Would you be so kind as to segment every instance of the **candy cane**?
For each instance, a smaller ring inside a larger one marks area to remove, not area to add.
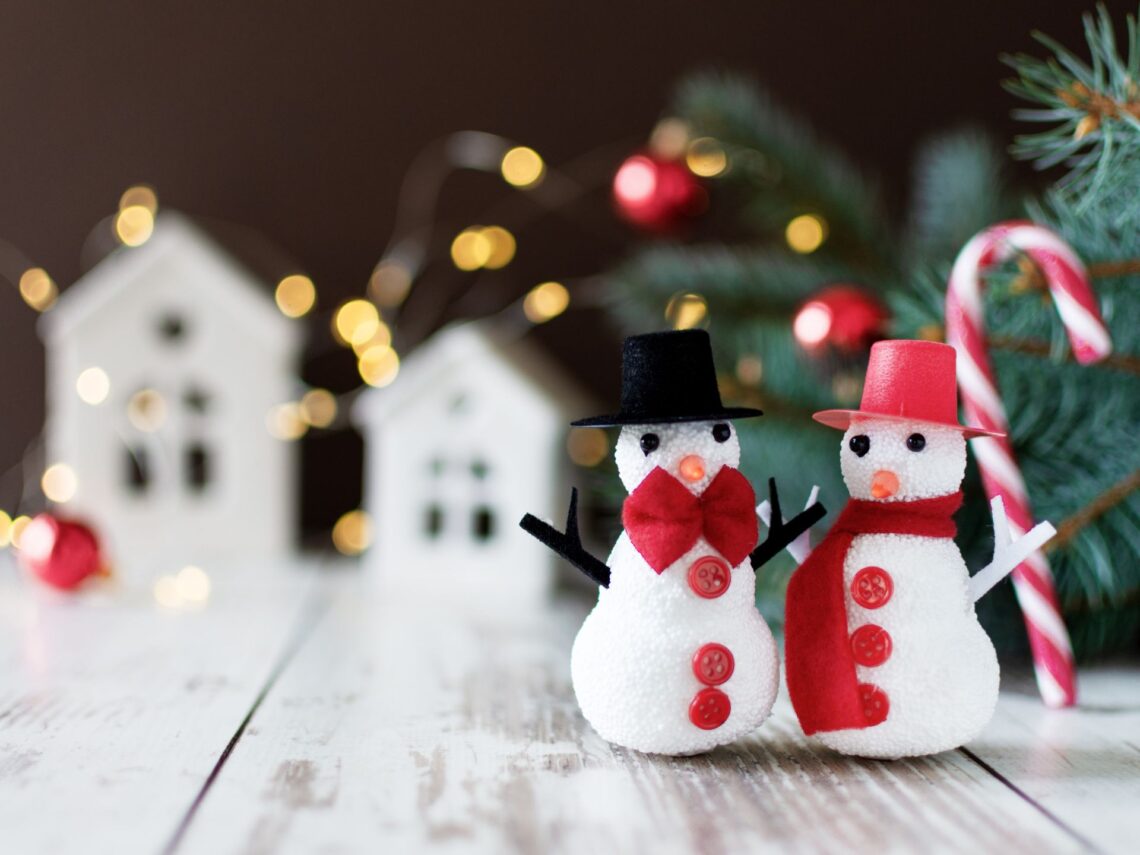
[[[1018,253],[1025,253],[1043,273],[1078,362],[1086,364],[1102,359],[1111,352],[1111,340],[1099,313],[1087,273],[1073,250],[1051,230],[1025,221],[1009,221],[992,226],[973,237],[959,253],[950,276],[945,310],[948,342],[956,348],[958,377],[967,420],[986,429],[1008,433],[1008,421],[997,391],[992,364],[985,346],[981,271]],[[1033,552],[1013,573],[1013,583],[1028,631],[1039,690],[1046,704],[1053,707],[1072,706],[1077,696],[1071,643],[1062,619],[1049,565],[1041,552]],[[974,449],[988,497],[1002,496],[1011,526],[1019,535],[1034,526],[1025,482],[1015,461],[1010,441],[1004,436],[976,444]]]

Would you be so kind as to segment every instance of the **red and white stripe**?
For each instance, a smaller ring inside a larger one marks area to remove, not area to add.
[[[946,306],[947,341],[958,351],[957,371],[967,423],[1007,434],[1008,424],[986,346],[982,293],[982,271],[1019,253],[1027,254],[1043,273],[1070,340],[1076,359],[1084,365],[1105,358],[1111,351],[1111,340],[1099,313],[1089,278],[1079,258],[1061,238],[1046,228],[1024,221],[1008,221],[988,228],[971,239],[958,254],[949,279]],[[1046,704],[1055,708],[1075,704],[1076,688],[1071,642],[1063,622],[1048,563],[1042,553],[1035,552],[1013,571],[1013,584],[1028,630],[1039,689]],[[1027,490],[1008,439],[1004,436],[973,444],[988,497],[1002,496],[1013,533],[1018,536],[1034,526]]]

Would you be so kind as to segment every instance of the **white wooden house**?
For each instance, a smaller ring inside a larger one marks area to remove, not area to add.
[[[568,420],[589,409],[574,387],[546,356],[524,340],[505,341],[485,322],[470,322],[445,328],[410,354],[392,386],[365,392],[352,413],[365,438],[365,506],[373,521],[375,536],[364,565],[383,590],[398,598],[421,594],[473,605],[490,600],[528,605],[538,603],[549,591],[557,558],[517,527],[525,512],[564,522],[568,497],[564,466]]]
[[[115,250],[63,293],[57,306],[41,319],[47,366],[46,462],[70,465],[78,484],[65,512],[92,520],[104,539],[117,569],[144,577],[186,565],[269,559],[290,549],[296,528],[295,447],[271,436],[265,422],[269,409],[296,396],[300,329],[277,311],[267,285],[248,272],[198,227],[173,212],[159,215],[152,238],[140,247]]]

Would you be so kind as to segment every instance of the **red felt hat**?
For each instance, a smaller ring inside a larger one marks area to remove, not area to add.
[[[859,410],[826,410],[812,414],[815,420],[831,427],[845,430],[855,418],[926,423],[959,430],[968,438],[979,436],[1003,436],[1003,433],[959,424],[957,414],[956,353],[952,346],[937,342],[905,340],[883,340],[872,346]]]

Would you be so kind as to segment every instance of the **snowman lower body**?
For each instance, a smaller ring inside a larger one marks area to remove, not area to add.
[[[957,549],[950,540],[891,536],[886,558],[879,542],[883,535],[857,537],[845,561],[845,591],[850,592],[854,575],[869,564],[887,568],[894,579],[894,595],[885,606],[872,610],[863,609],[847,594],[848,629],[852,634],[864,623],[884,627],[891,635],[891,649],[888,659],[875,667],[856,666],[858,683],[880,689],[889,704],[886,720],[867,728],[815,733],[826,746],[848,755],[885,759],[933,754],[959,747],[977,736],[992,717],[998,697],[999,667],[994,647],[977,620],[966,593],[968,572]]]
[[[574,687],[581,710],[593,728],[607,741],[642,752],[681,755],[699,754],[753,731],[769,716],[778,686],[778,657],[771,631],[753,605],[735,612],[728,621],[720,614],[670,621],[658,619],[642,623],[630,618],[629,610],[603,601],[588,616],[575,641],[570,662]],[[724,645],[733,655],[733,669],[730,678],[714,686],[727,697],[731,709],[722,724],[708,730],[698,726],[690,719],[690,706],[699,693],[710,691],[710,684],[702,681],[694,669],[694,654],[707,644]]]

